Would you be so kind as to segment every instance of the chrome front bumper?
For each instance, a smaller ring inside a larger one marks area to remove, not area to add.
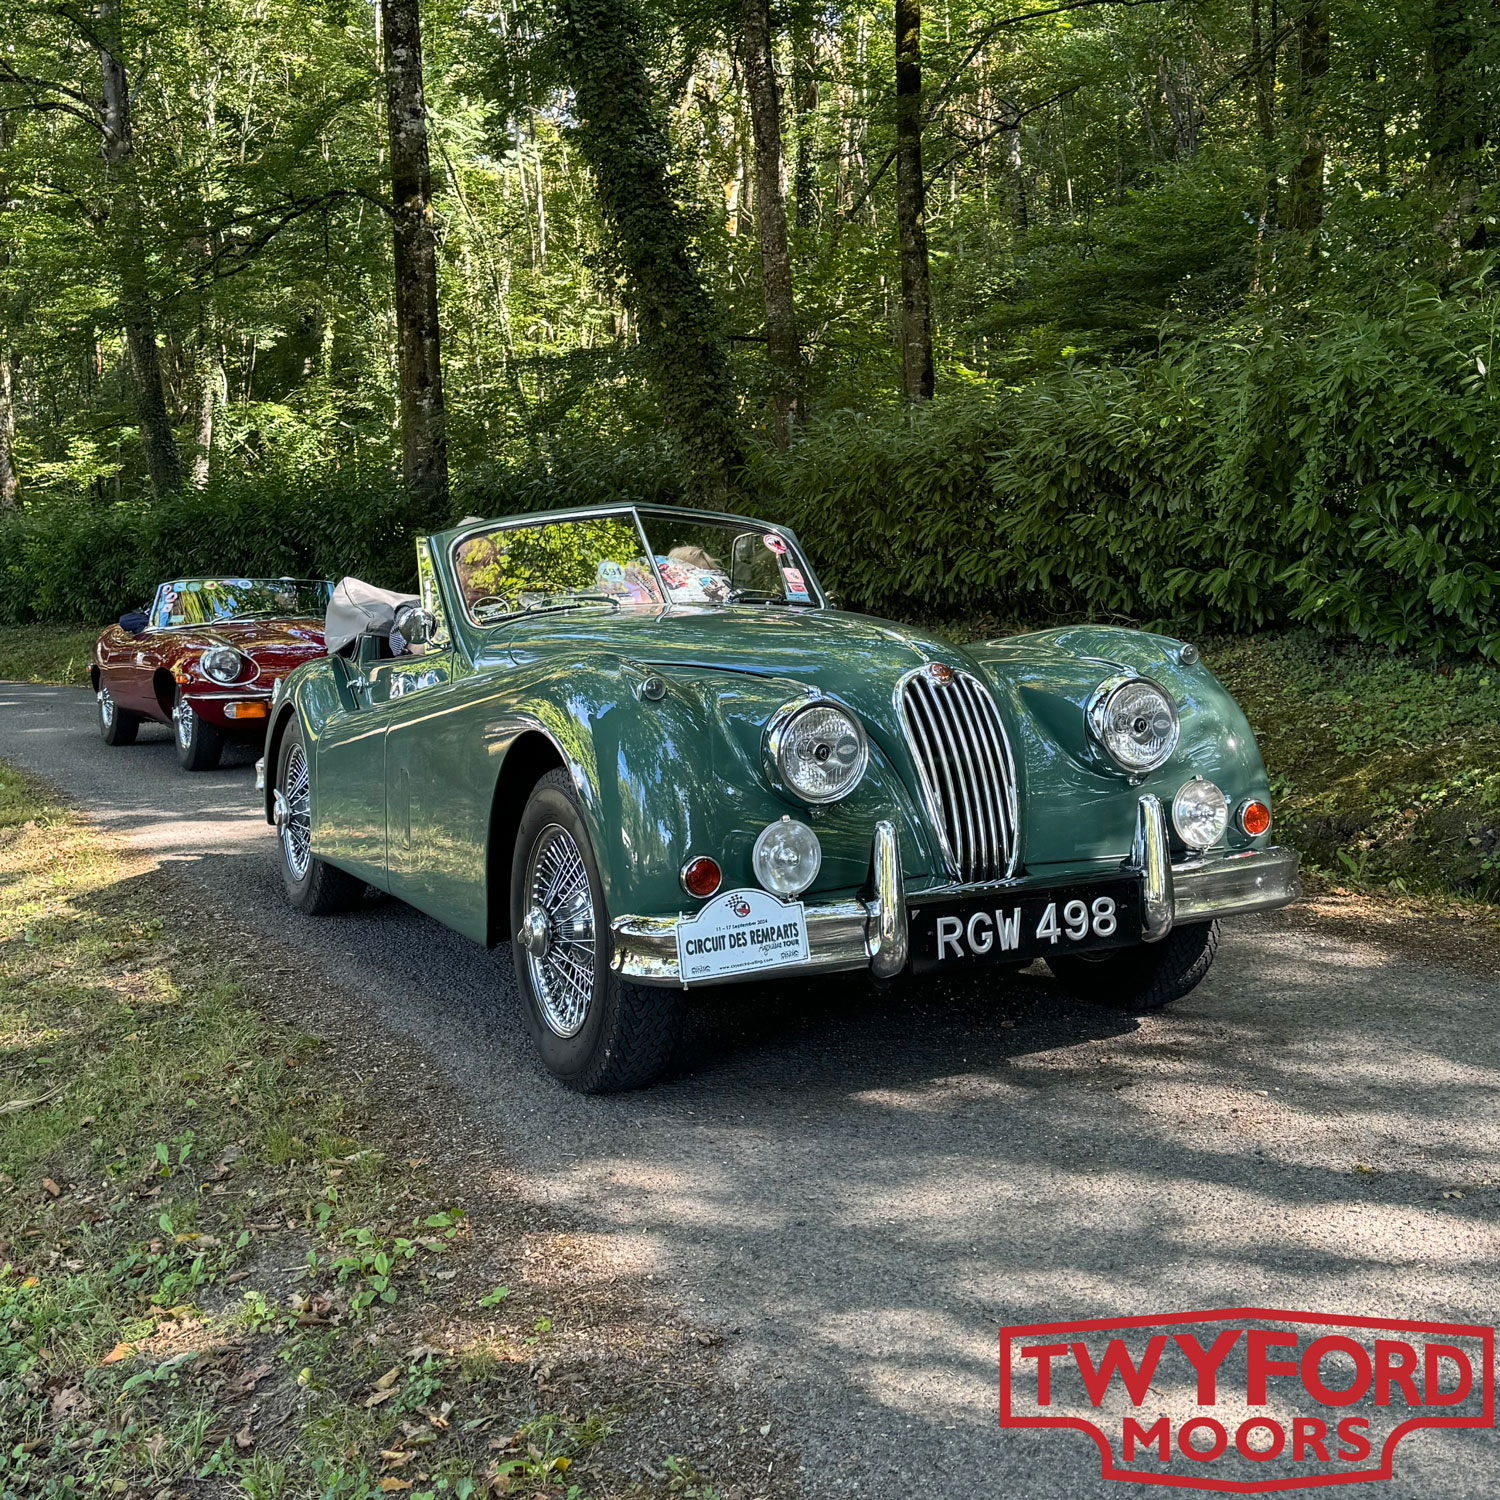
[[[1141,797],[1135,846],[1124,867],[1142,878],[1144,941],[1161,941],[1176,922],[1191,923],[1276,909],[1300,897],[1299,853],[1283,847],[1208,856],[1173,864],[1169,860],[1164,811],[1157,797]],[[805,904],[809,958],[807,963],[771,970],[778,977],[867,969],[877,977],[889,978],[903,971],[909,958],[908,909],[895,827],[885,820],[876,824],[873,855],[875,890],[872,898]],[[613,922],[613,969],[638,982],[681,986],[677,946],[677,918],[626,917]],[[910,904],[957,900],[994,888],[953,886],[920,893]],[[1004,882],[1000,888],[1043,889],[1041,882]],[[748,973],[715,983],[756,979],[760,973]]]

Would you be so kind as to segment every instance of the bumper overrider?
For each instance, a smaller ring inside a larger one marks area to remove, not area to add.
[[[1141,938],[1150,944],[1166,937],[1173,926],[1277,909],[1300,898],[1299,853],[1283,847],[1199,857],[1173,865],[1170,858],[1164,808],[1154,795],[1140,798],[1135,843],[1122,872],[1139,877],[1141,893]],[[875,824],[873,848],[874,897],[805,904],[808,961],[773,970],[779,976],[868,969],[877,978],[892,978],[906,968],[910,955],[908,907],[951,901],[997,889],[1045,891],[1048,883],[1025,880],[1006,882],[999,887],[949,886],[906,897],[895,826],[886,820]],[[613,969],[638,982],[682,986],[678,956],[678,917],[624,917],[613,921]],[[1060,891],[1080,882],[1076,878],[1055,883]],[[753,980],[754,972],[731,977]]]

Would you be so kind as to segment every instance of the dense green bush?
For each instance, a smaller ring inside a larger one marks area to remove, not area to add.
[[[346,571],[397,588],[414,578],[413,530],[405,504],[387,477],[342,474],[318,484],[303,479],[219,483],[202,492],[189,491],[165,501],[103,505],[80,500],[25,508],[0,520],[0,624],[37,620],[103,622],[148,599],[159,581],[185,575],[223,573],[254,576],[342,576]]]
[[[830,415],[788,452],[756,455],[747,505],[796,526],[824,576],[852,606],[883,614],[930,617],[982,611],[1012,619],[1107,618],[1215,632],[1294,624],[1400,647],[1500,658],[1500,407],[1492,361],[1500,300],[1413,292],[1388,313],[1347,312],[1294,331],[1272,324],[1156,356],[1127,369],[1073,369],[1017,389],[988,386],[953,392],[917,411]],[[363,576],[396,587],[411,581],[413,527],[389,478],[344,472],[324,481],[225,483],[157,505],[48,504],[0,521],[0,621],[106,619],[143,598],[160,578],[195,571]],[[455,481],[454,517],[623,501],[686,501],[690,493],[668,443],[624,449],[601,442],[517,465],[475,468]]]
[[[1240,340],[1208,341],[1122,369],[1068,372],[1017,390],[982,390],[891,418],[838,417],[817,426],[784,460],[762,463],[779,514],[791,522],[851,603],[875,612],[937,614],[984,609],[1018,619],[1089,615],[1233,631],[1291,622],[1395,646],[1500,656],[1500,405],[1493,368],[1496,308],[1462,306],[1433,295],[1414,296],[1396,315],[1348,314],[1296,335],[1270,328]]]

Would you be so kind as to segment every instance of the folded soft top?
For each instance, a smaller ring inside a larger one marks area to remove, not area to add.
[[[418,596],[381,589],[355,578],[345,577],[334,587],[325,615],[325,634],[326,648],[330,654],[339,652],[363,634],[388,636],[393,629],[396,610],[405,604],[418,602]]]

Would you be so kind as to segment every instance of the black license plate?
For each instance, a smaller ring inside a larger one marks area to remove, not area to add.
[[[912,906],[909,915],[912,971],[953,970],[1002,962],[1025,963],[1036,959],[1134,945],[1141,941],[1141,901],[1139,880],[1115,880],[1061,888],[1030,891],[1001,891],[949,903]]]

